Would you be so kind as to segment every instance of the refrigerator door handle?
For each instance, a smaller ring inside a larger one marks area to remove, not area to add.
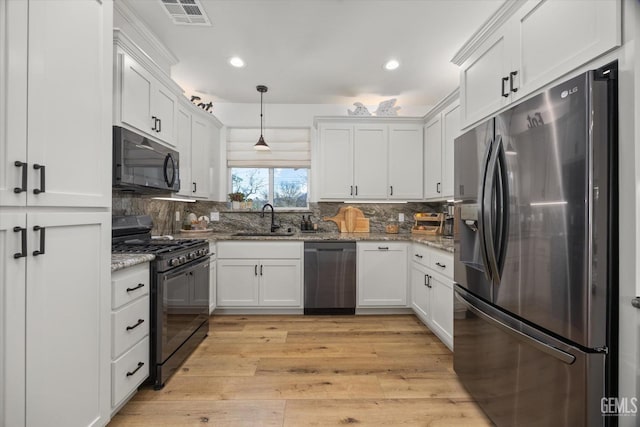
[[[531,346],[569,365],[575,362],[576,357],[566,352],[556,348],[523,333],[503,323],[481,310],[475,306],[463,296],[457,292],[455,292],[456,299],[466,307],[470,311],[488,323],[496,327],[502,331],[508,334],[527,345]]]
[[[481,214],[483,227],[483,243],[486,253],[486,261],[488,266],[491,271],[491,278],[495,284],[499,284],[500,278],[500,274],[497,263],[494,239],[493,218],[492,203],[496,183],[495,179],[498,162],[498,157],[502,144],[502,139],[499,137],[493,141],[493,148],[490,152],[485,171],[485,177],[481,197]]]
[[[506,256],[506,252],[508,239],[509,217],[509,189],[505,146],[501,136],[498,136],[498,142],[496,145],[496,150],[497,162],[495,172],[498,178],[496,190],[497,204],[497,226],[496,244],[497,246],[495,254],[496,262],[496,270],[499,277],[502,273]]]
[[[478,221],[478,229],[480,241],[481,242],[480,249],[484,265],[485,275],[489,281],[493,281],[493,277],[490,263],[489,262],[488,253],[486,245],[486,238],[485,229],[486,225],[485,216],[485,211],[483,206],[484,200],[484,194],[486,190],[487,176],[489,169],[489,162],[492,151],[492,148],[494,140],[492,138],[489,142],[485,151],[482,174],[482,178],[479,210]]]

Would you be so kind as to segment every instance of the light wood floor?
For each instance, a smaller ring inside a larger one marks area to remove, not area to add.
[[[211,318],[210,334],[160,392],[145,387],[115,416],[109,426],[325,426],[346,424],[400,426],[488,426],[492,425],[461,385],[452,369],[452,353],[413,315],[392,316],[215,316]]]

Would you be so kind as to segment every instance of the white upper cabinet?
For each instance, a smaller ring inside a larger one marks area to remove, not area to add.
[[[425,152],[424,157],[425,170],[424,179],[424,198],[428,200],[443,200],[453,197],[454,159],[454,140],[460,133],[460,104],[457,97],[457,91],[454,91],[429,112],[427,121],[424,127]]]
[[[110,173],[111,143],[110,117],[111,107],[111,43],[103,37],[106,31],[102,7],[94,2],[77,3],[77,13],[69,14],[63,3],[34,1],[30,2],[2,2],[0,30],[0,82],[11,82],[0,84],[0,160],[0,206],[68,206],[107,207],[111,204]]]
[[[424,192],[425,199],[440,198],[440,193],[442,166],[441,159],[442,135],[442,119],[441,114],[438,114],[428,122],[424,128],[425,140],[424,179],[425,177]]]
[[[318,170],[319,186],[319,191],[320,199],[347,199],[353,197],[353,126],[345,123],[328,123],[319,125],[319,141],[320,139]]]
[[[396,199],[405,200],[412,199],[421,199],[423,196],[423,131],[420,125],[399,124],[389,126],[389,171],[388,169],[389,199]]]
[[[121,76],[120,121],[146,134],[154,137],[169,145],[173,146],[177,143],[175,133],[176,129],[177,96],[172,91],[157,80],[152,74],[129,55],[121,53]]]
[[[511,50],[508,37],[507,28],[501,28],[476,51],[463,67],[461,71],[461,96],[464,107],[464,123],[472,123],[495,112],[507,104],[507,99],[510,95],[508,74],[511,68]]]
[[[382,200],[392,199],[405,200],[418,200],[422,198],[423,168],[423,141],[420,120],[385,119],[375,118],[346,119],[328,118],[334,122],[324,121],[319,124],[319,159],[317,163],[319,186],[319,200],[345,200],[349,199]]]
[[[387,165],[388,161],[387,157],[388,135],[386,125],[356,125],[354,133],[354,197],[364,199],[383,199],[387,197]]]
[[[454,194],[454,141],[460,134],[461,125],[460,122],[460,104],[457,102],[446,108],[442,113],[442,120],[443,124],[442,135],[442,148],[441,152],[442,164],[442,196],[445,198],[452,198]]]
[[[191,123],[192,124],[191,131],[192,140],[191,149],[191,183],[186,183],[191,185],[192,196],[200,198],[209,198],[209,154],[212,130],[209,121],[194,114]]]
[[[522,97],[558,77],[621,44],[621,5],[619,0],[594,0],[586,2],[576,2],[556,0],[529,0],[514,16],[515,25],[512,31],[516,36],[515,48],[510,72],[517,72],[513,86],[515,98]]]
[[[510,103],[523,97],[621,44],[621,2],[617,0],[597,0],[580,2],[557,0],[531,0],[524,2],[506,2],[489,22],[497,27],[486,27],[477,32],[478,37],[467,42],[452,61],[461,66],[462,127],[466,127],[496,112]]]
[[[178,195],[188,197],[192,197],[191,162],[192,143],[191,114],[186,108],[179,105],[177,113],[177,148],[179,152],[179,165],[180,187]]]

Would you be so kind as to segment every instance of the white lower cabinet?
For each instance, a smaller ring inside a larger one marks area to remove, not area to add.
[[[357,285],[358,307],[407,307],[407,243],[382,241],[380,242],[357,242]]]
[[[217,246],[217,307],[223,308],[264,307],[302,307],[302,262],[303,246],[302,242],[219,242]]]
[[[105,424],[108,420],[108,397],[109,335],[109,299],[110,213],[27,211],[0,214],[0,425],[6,426],[73,425],[80,426]]]
[[[452,278],[453,272],[453,258],[452,254],[415,243],[410,254],[411,288],[411,306],[416,315],[451,349],[453,349],[453,282]]]
[[[150,311],[149,292],[150,280],[149,263],[144,263],[113,272],[111,276],[112,303],[111,324],[111,403],[112,415],[120,409],[148,376],[149,370],[149,341]]]

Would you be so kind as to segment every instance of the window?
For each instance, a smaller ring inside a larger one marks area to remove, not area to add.
[[[231,193],[239,192],[244,194],[245,198],[253,201],[252,208],[259,211],[265,203],[271,203],[275,208],[286,209],[308,209],[308,176],[309,169],[305,168],[243,168],[236,167],[230,168],[231,174]]]

